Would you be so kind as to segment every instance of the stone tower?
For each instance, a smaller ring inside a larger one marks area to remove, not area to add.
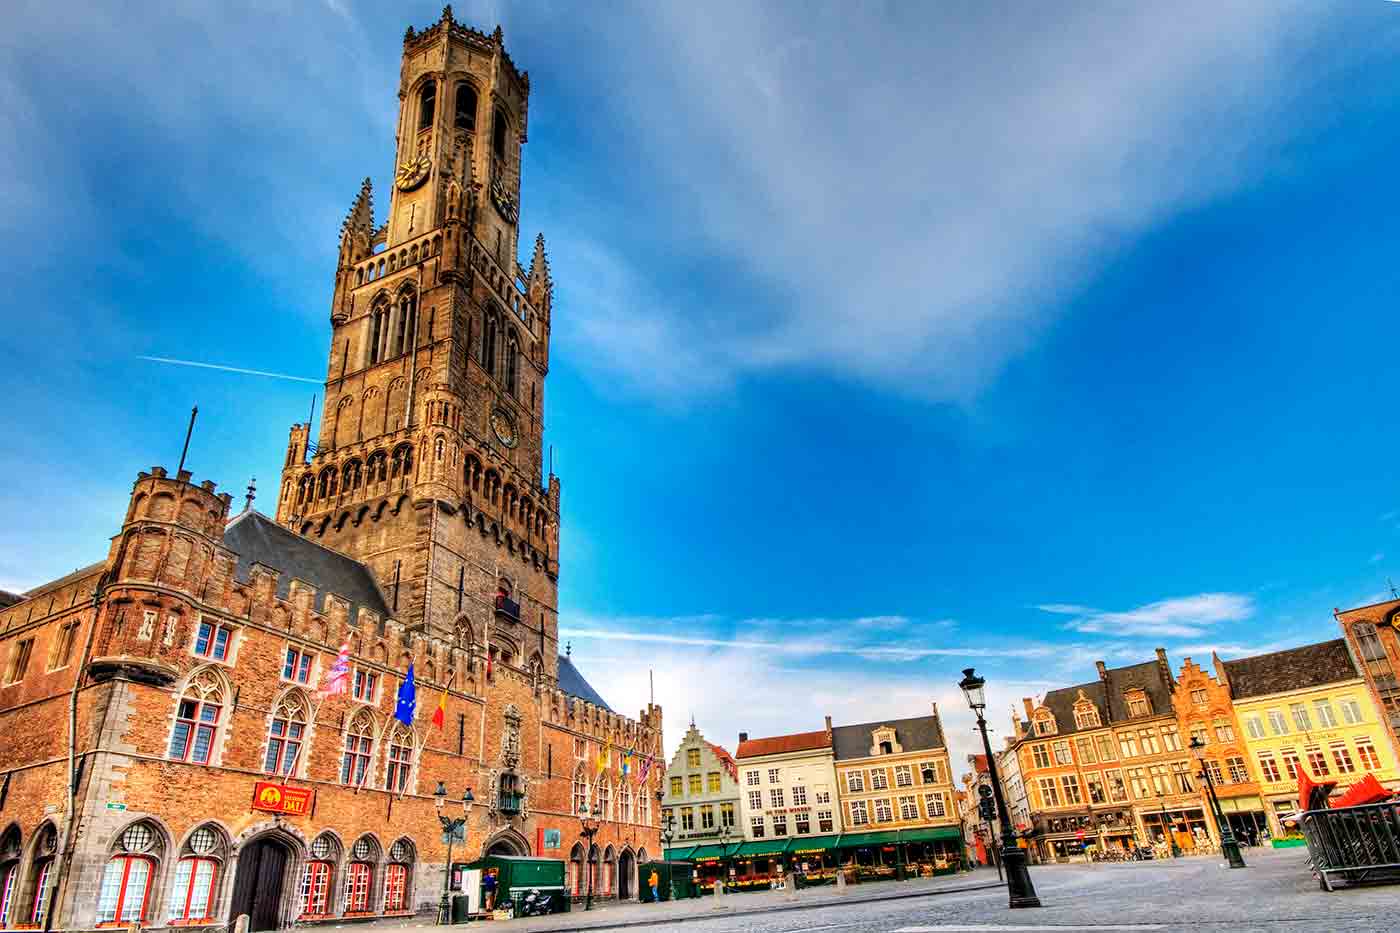
[[[275,517],[285,527],[364,562],[373,570],[395,617],[408,627],[480,644],[489,624],[491,652],[501,661],[556,676],[559,481],[542,472],[543,401],[548,362],[552,285],[542,237],[537,237],[528,270],[517,264],[521,147],[526,138],[529,79],[506,54],[500,29],[489,35],[457,23],[448,6],[437,23],[404,36],[393,181],[387,217],[376,223],[370,180],[365,180],[342,226],[331,306],[331,331],[322,420],[314,439],[308,424],[292,426]]]

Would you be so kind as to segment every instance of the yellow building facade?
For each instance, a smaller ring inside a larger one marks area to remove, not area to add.
[[[1336,782],[1339,792],[1369,774],[1390,788],[1400,784],[1400,772],[1386,725],[1343,639],[1222,663],[1236,713],[1267,811],[1270,830],[1277,836],[1287,831],[1279,816],[1298,809],[1298,774],[1301,768],[1316,782]]]

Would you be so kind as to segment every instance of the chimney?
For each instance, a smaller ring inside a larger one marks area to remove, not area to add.
[[[1023,697],[1023,703],[1027,719],[1033,719],[1034,705],[1032,699],[1027,697]]]
[[[1096,667],[1101,681],[1107,681],[1107,675],[1106,666],[1103,660],[1096,661]]]
[[[740,732],[738,738],[739,743],[743,743],[748,741],[748,732]]]
[[[938,707],[936,701],[931,702],[932,715],[935,720],[939,720],[939,714]]]
[[[832,723],[832,719],[830,715],[825,715],[825,730],[829,736],[832,732],[833,728]]]
[[[1160,647],[1155,650],[1159,671],[1163,682],[1170,687],[1175,685],[1175,680],[1171,671],[1169,663],[1165,649]]]

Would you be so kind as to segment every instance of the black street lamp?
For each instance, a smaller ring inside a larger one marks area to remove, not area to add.
[[[675,900],[675,893],[672,883],[672,872],[669,851],[674,836],[675,818],[673,813],[663,814],[661,835],[663,840],[663,863],[666,868],[666,888],[668,899]],[[659,791],[658,797],[662,796]]]
[[[1198,736],[1193,736],[1189,745],[1201,767],[1200,777],[1205,780],[1214,817],[1220,832],[1220,841],[1221,849],[1227,860],[1229,868],[1247,868],[1237,841],[1222,811],[1210,772],[1203,759],[1203,753],[1206,743]]]
[[[588,805],[585,801],[580,807],[579,812],[581,819],[581,830],[580,835],[585,841],[585,855],[586,893],[585,910],[591,910],[591,901],[594,859],[593,854],[593,840],[601,827],[600,821],[590,816]]]
[[[1165,794],[1159,791],[1157,795],[1161,803],[1161,813],[1163,824],[1163,830],[1164,838],[1169,844],[1172,858],[1176,858],[1180,857],[1181,851],[1175,839],[1166,807]]]
[[[452,818],[447,817],[444,812],[447,800],[447,792],[444,782],[439,781],[433,794],[438,812],[438,817],[448,844],[442,894],[439,906],[437,924],[442,925],[450,923],[451,907],[449,886],[452,870],[452,844],[459,834],[465,844],[467,822],[474,800],[471,788],[465,790],[462,800],[464,811],[462,817]]]
[[[989,777],[999,817],[1002,839],[1002,860],[1006,873],[1010,908],[1028,908],[1042,906],[1028,872],[1025,851],[1016,845],[1014,832],[1003,796],[994,755],[991,748],[983,712],[985,708],[984,679],[976,675],[973,668],[964,669],[964,677],[959,685],[976,716],[988,762]]]

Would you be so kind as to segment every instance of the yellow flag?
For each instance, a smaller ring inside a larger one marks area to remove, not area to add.
[[[602,747],[599,754],[597,766],[597,774],[600,775],[607,769],[609,763],[610,743],[609,739]]]

